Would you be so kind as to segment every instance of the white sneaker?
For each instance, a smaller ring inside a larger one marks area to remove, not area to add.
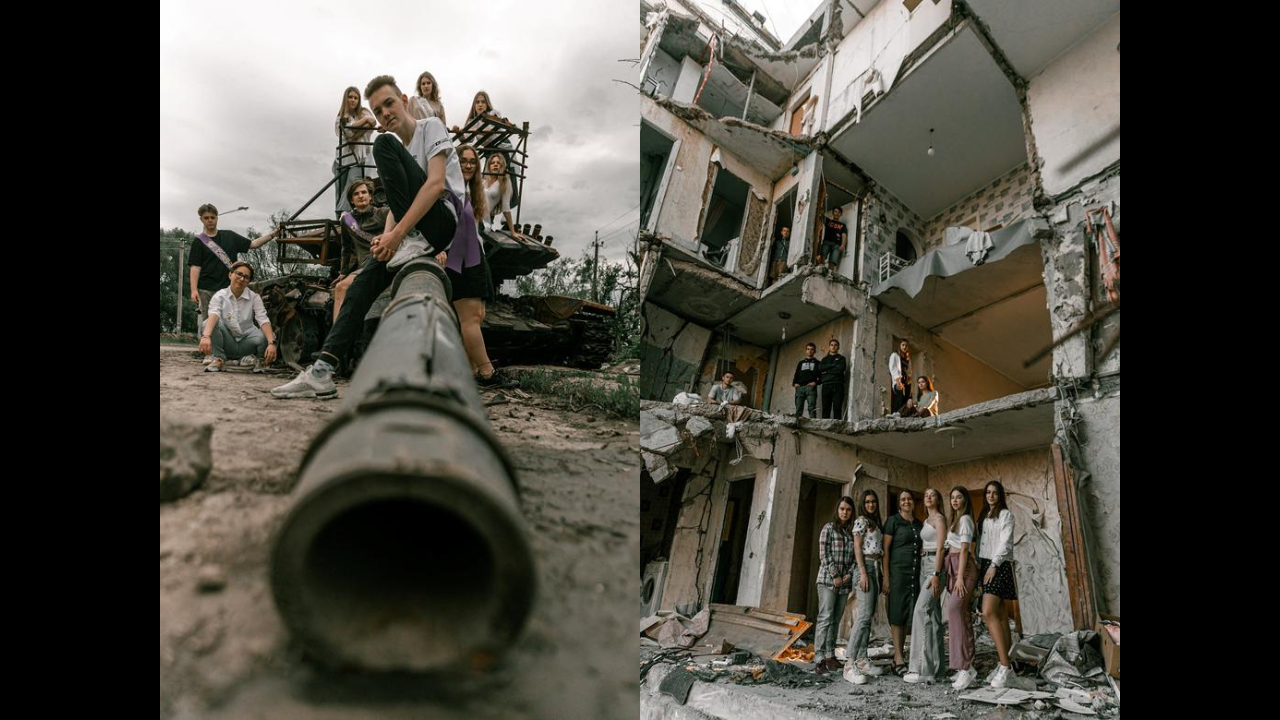
[[[1011,668],[999,664],[990,681],[990,686],[994,688],[1006,688],[1009,677],[1013,674]]]
[[[404,238],[394,254],[387,262],[387,268],[397,268],[416,257],[426,254],[428,250],[428,244],[424,237],[416,229]]]
[[[970,669],[966,669],[958,672],[952,684],[953,689],[957,691],[963,691],[973,683],[976,678],[976,671]]]
[[[923,679],[919,672],[909,672],[903,676],[903,681],[907,683],[917,683],[922,682]]]
[[[332,379],[332,372],[323,378],[315,378],[312,365],[299,374],[294,380],[272,389],[271,394],[278,398],[329,398],[336,397],[337,389]]]
[[[258,366],[258,359],[256,355],[246,355],[240,359],[238,363],[240,367],[248,367],[252,368]]]
[[[861,658],[856,661],[859,667],[859,671],[869,676],[875,677],[880,676],[883,672],[882,668],[870,662],[868,658]]]
[[[204,365],[210,365],[213,360],[214,359],[212,355],[208,355],[210,356],[205,356],[201,363]]]
[[[843,671],[843,675],[846,680],[856,685],[862,685],[867,683],[868,680],[867,675],[860,671],[856,663],[848,663]]]

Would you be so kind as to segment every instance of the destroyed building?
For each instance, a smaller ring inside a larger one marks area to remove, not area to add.
[[[641,532],[644,614],[725,603],[816,615],[817,537],[840,496],[875,489],[885,512],[896,512],[897,491],[965,486],[978,502],[986,480],[1001,480],[1017,520],[1013,556],[1019,598],[1011,614],[1026,635],[1093,627],[1097,613],[1119,616],[1119,437],[1120,17],[1118,0],[824,0],[789,41],[780,42],[730,0],[718,16],[691,0],[641,3],[641,215],[643,318]],[[809,341],[823,350],[834,337],[851,366],[841,420],[795,418],[791,376]],[[912,375],[929,375],[941,398],[938,416],[923,419],[890,417],[888,356],[903,338],[910,345]],[[752,411],[735,424],[718,405],[672,403],[681,391],[702,395],[724,370],[734,371]],[[825,215],[838,206],[849,229],[848,253],[833,271],[815,264]],[[785,260],[771,263],[782,226],[792,229]]]

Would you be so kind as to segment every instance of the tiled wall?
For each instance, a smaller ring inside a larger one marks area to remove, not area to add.
[[[947,227],[958,226],[987,230],[999,226],[1004,227],[1034,212],[1032,205],[1033,184],[1029,165],[1023,164],[979,189],[940,213],[924,226],[924,253],[942,245]]]

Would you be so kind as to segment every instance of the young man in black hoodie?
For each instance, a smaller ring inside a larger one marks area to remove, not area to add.
[[[844,399],[844,383],[848,368],[847,358],[839,353],[840,343],[833,338],[829,343],[829,351],[819,364],[821,392],[822,419],[841,419],[843,413]]]
[[[806,357],[798,362],[793,378],[793,387],[795,391],[795,415],[800,416],[804,414],[806,399],[808,402],[809,417],[817,419],[817,388],[819,376],[819,362],[815,357],[816,345],[811,342],[805,345]]]

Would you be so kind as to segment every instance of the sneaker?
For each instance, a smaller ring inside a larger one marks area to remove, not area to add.
[[[210,357],[204,370],[206,372],[221,372],[223,369],[223,360],[220,358],[216,358]]]
[[[903,677],[903,681],[907,683],[919,683],[923,681],[921,674],[917,672],[907,672]]]
[[[826,659],[825,663],[828,670],[841,670],[843,667],[843,662],[834,656]]]
[[[238,363],[240,367],[257,367],[259,360],[256,355],[246,355],[240,359]]]
[[[859,670],[857,663],[851,663],[845,667],[844,678],[853,684],[858,685],[862,685],[868,683],[868,676]]]
[[[272,389],[271,393],[276,398],[332,398],[337,396],[337,389],[330,375],[320,378],[316,378],[313,373],[313,366],[309,366],[306,370],[302,371],[294,380]]]
[[[214,359],[212,355],[204,356],[202,362],[203,365],[209,365]]]
[[[518,388],[521,383],[507,376],[505,372],[501,370],[496,370],[487,378],[477,373],[475,379],[479,387],[487,389]]]
[[[817,663],[814,673],[820,676],[825,676],[830,672],[827,667],[825,660]]]
[[[860,658],[854,662],[858,667],[859,672],[872,677],[879,676],[884,672],[879,666],[873,664],[866,658]]]
[[[394,269],[406,264],[409,260],[427,253],[429,248],[426,239],[414,229],[404,238],[394,254],[387,262],[387,268]]]
[[[962,691],[968,688],[974,681],[976,677],[976,671],[966,669],[958,672],[952,684],[953,689],[957,691]]]
[[[996,688],[1002,688],[1006,687],[1010,676],[1013,674],[1010,667],[999,665],[996,670],[990,682],[991,687]]]

